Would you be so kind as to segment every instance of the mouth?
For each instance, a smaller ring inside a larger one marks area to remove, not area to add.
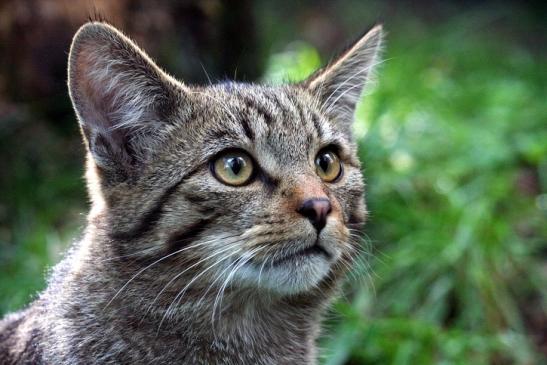
[[[312,256],[323,256],[328,259],[331,259],[331,254],[326,251],[323,247],[319,245],[318,240],[317,239],[313,245],[293,253],[287,254],[273,261],[273,266],[278,266],[283,264],[289,261]]]
[[[250,284],[254,287],[258,287],[283,294],[294,294],[306,291],[314,287],[324,278],[328,275],[334,262],[338,259],[338,253],[335,247],[328,246],[324,240],[319,240],[316,235],[315,241],[303,239],[286,242],[284,248],[259,259],[238,271],[242,283]]]

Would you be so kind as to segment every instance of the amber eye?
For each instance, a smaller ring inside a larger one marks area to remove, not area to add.
[[[232,151],[221,155],[213,162],[212,167],[215,177],[224,184],[235,186],[240,186],[249,182],[253,175],[254,168],[252,159],[243,151]]]
[[[332,182],[340,177],[342,173],[342,166],[340,160],[337,155],[332,151],[328,150],[324,150],[319,152],[315,160],[316,169],[317,173],[322,180],[326,182]]]

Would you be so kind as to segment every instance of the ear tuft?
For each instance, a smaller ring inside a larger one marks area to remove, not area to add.
[[[344,128],[350,128],[355,110],[356,105],[360,98],[365,85],[369,82],[374,68],[378,63],[379,56],[383,39],[383,30],[381,25],[376,25],[333,62],[329,65],[315,73],[305,82],[305,86],[318,97],[325,111],[342,124]]]
[[[81,27],[74,37],[69,56],[68,85],[71,98],[87,145],[97,165],[105,169],[129,169],[137,162],[143,159],[158,135],[176,104],[176,83],[155,65],[153,61],[130,40],[112,26],[101,22],[90,22]]]

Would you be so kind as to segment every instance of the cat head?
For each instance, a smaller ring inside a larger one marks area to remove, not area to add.
[[[209,287],[217,285],[250,287],[286,295],[316,290],[350,264],[358,249],[357,233],[364,221],[366,213],[361,168],[351,130],[355,107],[377,61],[382,35],[381,26],[373,28],[337,59],[302,82],[278,86],[271,86],[230,82],[207,86],[190,86],[179,82],[156,66],[151,59],[123,34],[107,24],[94,22],[83,26],[75,36],[69,58],[69,90],[88,152],[87,180],[93,205],[89,225],[102,240],[106,254],[124,261],[123,269],[135,272],[153,263],[137,280],[164,279],[172,288],[182,284]]]

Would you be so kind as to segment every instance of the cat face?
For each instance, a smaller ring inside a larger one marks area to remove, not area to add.
[[[354,108],[374,64],[381,39],[381,29],[376,27],[331,65],[302,83],[279,86],[266,86],[231,82],[205,87],[189,87],[175,80],[162,71],[127,38],[110,26],[100,23],[91,23],[82,27],[74,39],[69,62],[69,89],[89,154],[87,175],[93,206],[90,221],[104,239],[105,250],[114,258],[131,257],[135,273],[150,265],[150,270],[136,280],[161,279],[164,290],[199,287],[249,287],[285,295],[313,290],[340,273],[350,264],[358,249],[358,233],[366,215],[361,170],[351,132]]]
[[[226,84],[208,89],[199,94],[197,117],[182,126],[179,136],[191,133],[187,128],[199,130],[191,139],[194,143],[190,150],[196,160],[192,164],[192,173],[181,186],[169,212],[177,217],[165,231],[177,231],[181,227],[190,227],[177,233],[177,237],[182,237],[185,244],[172,246],[171,251],[182,249],[191,242],[184,238],[198,228],[201,232],[199,239],[210,243],[196,248],[201,258],[214,252],[224,252],[215,259],[233,256],[217,266],[224,271],[222,278],[248,285],[258,286],[281,292],[292,292],[305,290],[315,285],[329,273],[331,266],[341,260],[349,260],[354,251],[350,238],[350,230],[362,221],[364,214],[362,178],[355,148],[347,135],[332,124],[306,90],[293,87],[269,87]],[[194,213],[199,215],[200,225],[194,225],[196,218],[188,219],[184,216]],[[181,150],[180,159],[185,158]]]

